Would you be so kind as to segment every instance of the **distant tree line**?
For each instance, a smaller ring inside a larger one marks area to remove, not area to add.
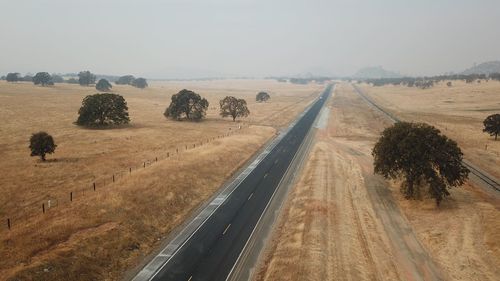
[[[95,84],[99,91],[108,91],[102,87],[106,81],[109,85],[108,90],[112,87],[109,81],[114,82],[119,85],[130,85],[142,89],[148,87],[147,79],[141,77],[137,78],[131,75],[122,76],[96,75],[87,70],[88,71],[82,71],[77,74],[72,73],[64,75],[54,74],[50,74],[47,72],[39,72],[34,76],[30,74],[23,76],[20,73],[14,72],[8,74],[0,77],[0,80],[5,80],[8,82],[32,82],[36,85],[46,86],[49,85],[53,85],[57,83],[79,84],[82,86],[90,86]],[[103,81],[97,87],[96,80]],[[62,76],[70,76],[66,79]]]
[[[136,78],[132,75],[126,75],[118,78],[115,82],[115,84],[120,85],[131,85],[135,87],[140,88],[142,89],[147,87],[148,86],[147,81],[145,78],[140,78],[142,77]]]
[[[446,86],[451,87],[452,85],[450,81],[464,81],[467,83],[472,83],[476,80],[479,84],[481,80],[489,81],[487,80],[495,80],[500,81],[500,73],[493,73],[488,75],[484,74],[472,74],[464,75],[466,74],[444,75],[428,77],[413,77],[391,78],[367,79],[362,81],[373,85],[374,86],[378,86],[393,85],[398,86],[400,85],[410,87],[415,87],[423,89],[431,88],[436,84],[442,81],[448,81]]]

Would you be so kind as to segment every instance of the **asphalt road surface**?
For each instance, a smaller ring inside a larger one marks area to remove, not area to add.
[[[188,239],[165,264],[161,265],[159,269],[149,280],[173,280],[178,281],[187,280],[191,281],[206,280],[226,280],[227,276],[245,245],[261,215],[283,177],[295,154],[312,126],[315,119],[331,91],[332,86],[328,85],[321,96],[295,124],[281,140],[238,186],[225,201]]]

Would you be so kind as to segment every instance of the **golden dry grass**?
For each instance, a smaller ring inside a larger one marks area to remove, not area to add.
[[[483,120],[489,115],[500,112],[500,82],[494,81],[467,84],[462,81],[453,81],[452,87],[447,87],[446,82],[442,82],[432,88],[424,90],[400,86],[371,87],[365,84],[361,86],[365,92],[379,104],[403,120],[425,122],[434,125],[446,135],[458,142],[464,153],[465,157],[478,166],[500,179],[500,141],[494,141],[494,138],[483,132]]]
[[[451,196],[438,207],[431,198],[407,201],[399,191],[399,183],[383,181],[380,176],[373,175],[371,150],[381,131],[391,124],[382,114],[371,108],[346,84],[340,84],[337,88],[336,95],[330,102],[331,111],[327,128],[318,130],[315,143],[301,177],[286,202],[274,234],[255,277],[258,280],[433,280],[430,264],[435,264],[441,280],[497,280],[500,273],[500,223],[498,219],[500,202],[468,183],[462,187],[451,189]]]
[[[149,89],[141,90],[126,86],[114,86],[113,91],[124,96],[127,101],[132,122],[129,126],[106,130],[90,130],[73,125],[83,96],[95,93],[95,89],[58,83],[55,87],[36,87],[28,83],[10,84],[0,81],[0,117],[2,121],[0,139],[0,217],[2,221],[0,228],[0,279],[59,280],[118,280],[125,270],[138,262],[158,245],[165,236],[198,206],[215,192],[221,184],[274,134],[277,128],[286,124],[312,100],[313,96],[321,91],[322,85],[293,85],[270,81],[227,80],[196,82],[152,82]],[[205,121],[196,123],[165,120],[163,114],[171,95],[184,88],[191,89],[207,98],[211,104]],[[58,146],[55,153],[47,158],[55,160],[44,163],[30,157],[27,145],[30,134],[43,129],[53,135]],[[226,95],[232,95],[244,98],[249,102],[250,117],[236,123],[218,117],[218,100]],[[273,98],[266,105],[254,102],[255,95],[259,90],[268,90]],[[41,204],[49,199],[54,203],[58,198],[58,205],[41,215]],[[129,167],[140,167],[142,162],[159,158],[158,162],[128,174]],[[13,218],[11,231],[6,230],[5,220],[8,216]],[[207,139],[230,133],[230,136],[205,143]],[[70,191],[76,191],[74,202],[68,203]],[[97,192],[93,193],[91,183],[97,180]],[[191,148],[194,143],[198,148],[185,150],[185,144]],[[117,174],[115,183],[111,183],[112,174]],[[180,153],[175,155],[176,147]],[[167,151],[171,157],[166,158]]]

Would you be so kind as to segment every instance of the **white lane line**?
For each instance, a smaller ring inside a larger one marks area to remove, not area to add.
[[[193,277],[194,276],[190,276],[188,280],[186,281],[191,281]]]
[[[222,235],[226,235],[225,234],[230,227],[232,225],[230,224],[229,223],[222,234]]]
[[[263,178],[266,178],[268,174],[269,173],[266,173]]]
[[[309,130],[305,137],[303,138],[302,142],[299,147],[296,151],[283,175],[266,205],[257,222],[254,227],[243,248],[240,252],[236,260],[226,278],[226,281],[230,280],[231,275],[235,269],[238,263],[245,251],[249,243],[255,232],[266,212],[277,191],[285,177],[289,171],[297,156],[299,151],[303,149],[302,145],[303,146],[307,138],[311,131]],[[336,85],[334,84],[332,92],[334,91]],[[294,178],[296,171],[294,171]]]
[[[253,195],[253,193],[251,193],[248,198],[247,201],[251,199]]]
[[[260,164],[270,153],[285,137],[296,124],[314,104],[312,103],[298,116],[294,122],[293,122],[275,138],[255,160],[232,182],[226,186],[226,188],[219,194],[222,194],[228,190],[230,190],[229,194],[226,195],[225,202],[245,179],[250,175],[254,168]],[[197,226],[195,230],[191,232],[185,240],[181,243],[179,247],[174,250],[172,254],[168,254],[169,256],[167,260],[162,262],[162,264],[157,268],[150,269],[149,267],[154,265],[156,258],[160,257],[159,255],[151,260],[133,279],[133,281],[151,280],[157,276],[158,274],[195,234],[209,219],[219,208],[222,204],[222,203],[214,208],[207,217],[203,218],[203,221]],[[181,231],[173,240],[174,241],[180,238],[189,227],[197,220],[202,218],[198,216],[185,227]],[[208,210],[208,207],[201,212]],[[285,148],[283,152],[287,152]],[[243,176],[241,180],[239,176]]]

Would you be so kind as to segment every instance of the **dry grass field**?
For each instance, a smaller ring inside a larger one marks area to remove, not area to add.
[[[83,97],[96,92],[94,88],[58,83],[53,87],[38,87],[28,83],[12,83],[0,82],[0,135],[0,195],[0,280],[116,280],[160,244],[165,236],[208,198],[248,159],[283,126],[300,113],[322,89],[323,85],[295,85],[266,80],[221,80],[217,81],[168,82],[151,82],[149,88],[142,90],[127,86],[113,86],[113,92],[123,95],[128,104],[131,122],[128,126],[104,130],[85,129],[73,125]],[[210,106],[206,120],[192,123],[167,120],[162,114],[170,101],[170,96],[184,88],[193,90],[209,100]],[[228,94],[247,99],[251,116],[236,123],[218,116],[218,101]],[[55,154],[49,155],[46,163],[29,156],[28,141],[31,134],[44,129],[53,136],[58,146]],[[266,103],[255,103],[255,93],[267,89],[272,99]],[[12,229],[7,231],[6,218],[12,218]],[[46,213],[42,215],[42,202],[46,208]],[[95,193],[92,187],[93,182],[97,184]],[[70,191],[75,199],[70,202]],[[116,182],[111,182],[114,174]],[[52,206],[48,209],[48,199]]]
[[[457,82],[453,81],[451,87],[446,86],[446,82],[442,82],[432,88],[425,90],[400,86],[371,87],[365,84],[361,88],[380,105],[403,120],[425,122],[435,126],[448,136],[458,142],[464,153],[465,158],[500,179],[500,141],[494,141],[494,138],[483,132],[483,120],[489,115],[500,112],[500,82],[494,81],[467,84],[462,81]]]
[[[315,143],[301,177],[287,199],[274,234],[254,280],[450,280],[497,280],[500,273],[500,224],[499,217],[500,201],[488,197],[479,189],[468,183],[462,187],[453,189],[451,198],[445,200],[438,209],[431,198],[408,201],[400,194],[398,183],[386,181],[373,173],[371,150],[381,131],[391,124],[384,116],[367,105],[348,84],[339,84],[329,104],[330,112],[327,126],[317,130]]]

